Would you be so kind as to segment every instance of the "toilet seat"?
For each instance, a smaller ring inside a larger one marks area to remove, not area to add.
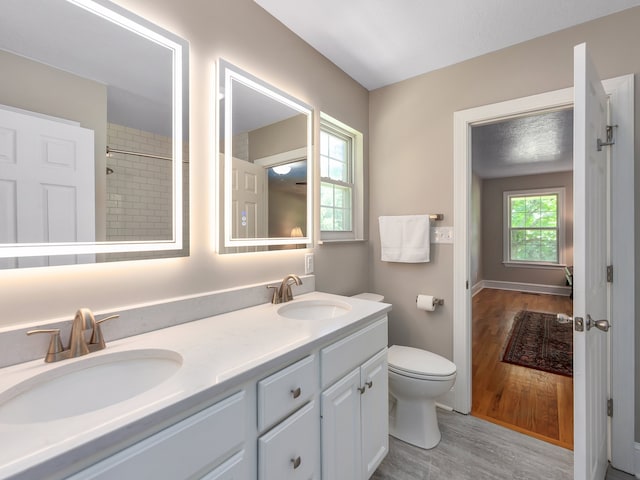
[[[416,379],[436,381],[445,381],[456,375],[456,367],[454,363],[443,357],[428,351],[411,347],[394,345],[388,348],[388,366],[389,370],[397,374]]]

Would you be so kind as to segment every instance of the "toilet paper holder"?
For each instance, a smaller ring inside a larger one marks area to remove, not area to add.
[[[444,305],[444,299],[442,298],[437,297],[433,297],[433,302],[432,302],[434,307],[436,306],[440,306]],[[420,295],[416,296],[416,303],[418,300],[419,296]]]

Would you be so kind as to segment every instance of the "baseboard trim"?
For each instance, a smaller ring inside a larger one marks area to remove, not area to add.
[[[489,280],[482,280],[474,285],[472,289],[479,291],[485,288],[516,291],[531,293],[554,295],[569,296],[571,293],[571,287],[567,286],[558,286],[550,285],[534,284],[519,282],[512,282]]]
[[[473,285],[471,291],[471,295],[472,297],[479,293],[479,292],[485,288],[484,285],[485,280],[480,280],[482,281],[479,281]]]
[[[640,443],[636,442],[634,446],[635,452],[635,477],[640,479]]]

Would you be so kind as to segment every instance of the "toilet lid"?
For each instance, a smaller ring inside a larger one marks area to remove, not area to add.
[[[448,376],[456,373],[456,367],[454,363],[443,357],[428,351],[411,347],[393,345],[388,350],[388,365],[394,369],[420,375],[439,376]]]
[[[355,298],[377,302],[381,302],[384,300],[384,296],[375,293],[363,292],[365,293],[360,293],[352,296],[352,298]]]

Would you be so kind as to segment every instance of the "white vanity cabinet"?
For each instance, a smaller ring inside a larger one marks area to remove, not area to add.
[[[320,422],[317,398],[319,381],[317,355],[312,354],[258,382],[257,388],[258,420],[258,431],[261,435],[258,439],[258,480],[305,480],[320,479]]]
[[[246,393],[241,391],[113,455],[70,477],[71,480],[151,479],[158,480],[196,479],[205,478],[209,480],[243,480],[247,478],[248,465],[244,449],[245,445],[245,420],[247,416],[247,406]]]
[[[322,476],[324,480],[351,480],[368,479],[379,465],[388,451],[388,386],[387,363],[387,320],[386,316],[367,327],[321,350],[321,384],[324,389],[321,395]]]

